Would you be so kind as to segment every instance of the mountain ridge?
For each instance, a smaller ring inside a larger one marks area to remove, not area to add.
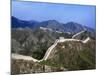
[[[85,26],[82,25],[78,23],[72,21],[70,22],[65,23],[61,23],[55,20],[49,20],[40,22],[33,20],[29,21],[21,20],[13,16],[12,16],[11,20],[12,18],[11,24],[12,26],[10,27],[15,28],[22,27],[23,28],[28,27],[32,29],[32,30],[36,29],[40,27],[45,27],[53,29],[54,31],[67,32],[76,33],[81,31],[85,29],[84,28],[88,30],[93,30],[90,32],[95,32],[95,29]]]

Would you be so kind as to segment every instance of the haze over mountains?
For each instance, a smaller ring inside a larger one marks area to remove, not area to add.
[[[96,67],[96,41],[96,35],[95,37],[96,32],[95,27],[96,19],[95,15],[96,13],[95,11],[96,7],[91,5],[86,5],[66,4],[55,3],[35,2],[30,2],[16,1],[12,1],[12,8],[11,27],[11,73],[12,75],[21,74],[41,73],[46,72],[50,72],[69,71],[78,70],[95,69]]]
[[[33,2],[13,1],[12,4],[12,16],[14,16],[18,18],[18,19],[25,20],[31,20],[42,21],[53,20],[57,20],[57,21],[62,23],[66,23],[71,21],[79,23],[90,27],[95,28],[95,22],[96,24],[95,18],[96,20],[95,16],[96,12],[95,11],[96,7],[92,5],[86,6],[88,5],[84,5],[70,4],[64,4],[56,3],[58,4],[54,3],[49,3],[41,2],[43,3],[39,2]]]
[[[54,31],[65,32],[76,33],[86,29],[87,31],[91,32],[91,34],[95,35],[95,29],[85,26],[84,26],[81,24],[79,24],[75,22],[69,22],[65,24],[59,22],[55,20],[51,20],[39,22],[34,20],[28,21],[21,20],[13,16],[11,17],[12,21],[12,28],[20,28],[18,27],[23,28],[28,27],[32,29],[33,30],[34,30],[40,27],[49,28],[53,30]]]
[[[48,60],[40,62],[40,63],[27,60],[22,60],[12,59],[12,71],[13,75],[18,74],[32,73],[49,72],[65,71],[78,70],[91,69],[95,69],[95,29],[90,28],[86,26],[84,26],[75,22],[69,22],[65,24],[59,22],[55,20],[51,20],[40,22],[34,20],[30,21],[21,20],[17,18],[12,16],[11,27],[12,27],[11,34],[12,34],[11,39],[12,44],[11,48],[11,52],[17,54],[28,56],[29,56],[36,59],[41,60],[44,56],[47,51],[54,43],[59,37],[63,37],[66,39],[72,39],[72,36],[78,33],[79,32],[84,31],[84,33],[82,33],[74,39],[83,40],[87,38],[88,37],[91,39],[86,43],[85,44],[79,41],[67,41],[60,43],[57,44],[52,50],[49,56],[48,55]],[[27,62],[27,66],[26,64]]]
[[[12,52],[17,53],[23,54],[26,55],[33,56],[34,58],[41,59],[44,55],[46,51],[48,48],[49,47],[54,43],[54,41],[60,37],[68,38],[72,38],[73,35],[77,33],[82,31],[86,31],[85,33],[81,34],[82,35],[77,37],[80,38],[82,41],[83,39],[84,38],[89,37],[93,39],[95,39],[95,30],[91,28],[84,26],[75,22],[69,22],[65,24],[61,23],[59,23],[59,22],[55,20],[51,20],[40,22],[34,20],[30,21],[26,21],[18,19],[17,18],[12,16],[11,20],[12,18]],[[40,57],[38,56],[36,55],[40,55]],[[39,51],[38,53],[36,52]]]

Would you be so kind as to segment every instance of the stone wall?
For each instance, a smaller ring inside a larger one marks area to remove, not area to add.
[[[53,72],[62,71],[62,68],[54,67],[55,66],[50,66],[36,62],[30,61],[26,60],[28,61],[25,60],[13,59],[12,60],[11,69],[11,73],[12,75],[21,74],[26,74],[39,73],[49,72]]]

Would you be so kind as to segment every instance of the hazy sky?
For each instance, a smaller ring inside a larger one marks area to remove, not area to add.
[[[39,21],[52,20],[56,20],[60,22],[65,23],[72,21],[79,23],[83,25],[89,26],[90,27],[95,28],[96,21],[94,20],[96,19],[95,6],[89,6],[79,5],[63,4],[43,3],[28,2],[24,2],[14,1],[12,3],[12,16],[14,16],[20,19],[25,20],[34,20]]]

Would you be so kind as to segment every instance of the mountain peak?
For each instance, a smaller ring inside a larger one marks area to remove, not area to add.
[[[87,30],[92,33],[95,31],[90,28],[86,26],[84,26],[81,24],[77,23],[73,21],[68,22],[65,24],[61,23],[56,20],[49,20],[40,22],[32,20],[30,21],[26,21],[15,18],[17,17],[12,16],[11,20],[12,18],[12,28],[20,28],[18,27],[23,28],[28,27],[32,29],[32,30],[36,30],[38,28],[42,27],[46,28],[51,29],[54,31],[63,32],[69,32],[73,34],[74,34],[81,31],[86,30]]]

